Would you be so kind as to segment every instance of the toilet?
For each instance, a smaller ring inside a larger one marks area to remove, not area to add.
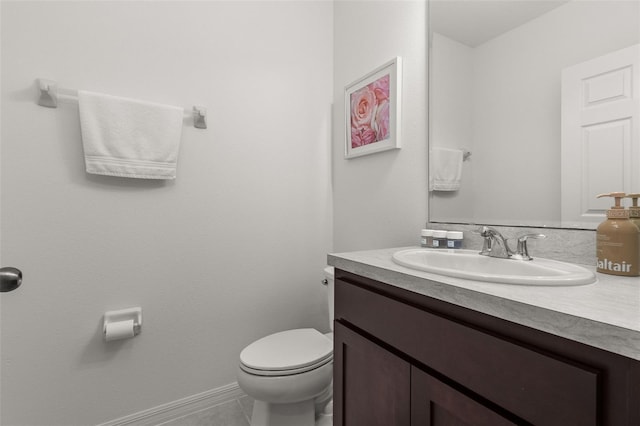
[[[333,333],[324,334],[314,329],[305,328],[278,332],[262,338],[250,344],[241,351],[237,374],[238,384],[243,391],[254,399],[251,426],[332,426]],[[333,332],[333,305],[334,275],[333,267],[326,267],[324,271],[328,292],[327,297],[329,308],[330,327]]]

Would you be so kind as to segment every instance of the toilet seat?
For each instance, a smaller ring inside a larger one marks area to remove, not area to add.
[[[274,377],[285,376],[289,376],[301,374],[318,368],[324,365],[333,361],[333,356],[331,353],[326,359],[319,363],[304,367],[300,368],[283,370],[267,370],[255,369],[242,364],[240,364],[240,368],[244,371],[250,374],[257,376]]]
[[[333,360],[333,342],[321,333],[314,329],[307,328],[284,331],[270,335],[256,341],[245,348],[240,355],[240,368],[250,374],[262,376],[282,376],[300,374],[323,366]]]

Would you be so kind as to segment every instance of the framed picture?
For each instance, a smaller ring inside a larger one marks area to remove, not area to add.
[[[383,151],[400,148],[400,127],[401,85],[401,57],[396,57],[363,77],[347,86],[345,90],[346,137],[345,152],[345,158],[351,158]]]

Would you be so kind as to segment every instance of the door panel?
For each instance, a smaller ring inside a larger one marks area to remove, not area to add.
[[[412,400],[411,404],[412,414],[411,426],[511,426],[527,423],[521,422],[515,423],[442,382],[416,367],[412,367],[412,392]]]
[[[596,199],[596,194],[617,191],[630,193],[640,191],[640,45],[636,45],[566,68],[562,72],[562,105],[561,109],[562,133],[561,149],[562,191],[562,225],[595,228],[605,217],[610,201],[605,199]]]

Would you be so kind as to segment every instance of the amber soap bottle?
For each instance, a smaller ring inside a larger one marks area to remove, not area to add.
[[[632,201],[632,205],[628,208],[631,221],[640,229],[640,207],[638,204],[638,198],[640,198],[640,193],[630,193],[626,194],[626,198],[630,198]]]
[[[622,276],[640,276],[640,230],[629,218],[631,213],[621,205],[621,199],[627,195],[621,191],[605,194],[601,194],[596,197],[613,197],[616,204],[607,211],[607,219],[597,227],[596,237],[597,271],[603,273]]]

